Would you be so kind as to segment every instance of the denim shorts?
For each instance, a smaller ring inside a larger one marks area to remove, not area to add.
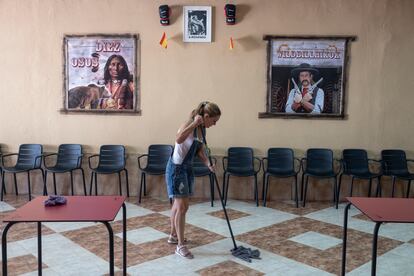
[[[178,165],[174,164],[171,159],[167,162],[166,173],[166,181],[168,194],[169,198],[175,198],[188,197],[193,195],[193,191],[194,177],[192,167],[185,164]]]

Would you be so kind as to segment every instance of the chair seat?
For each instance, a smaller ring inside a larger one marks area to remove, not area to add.
[[[294,175],[298,174],[294,171],[292,170],[284,170],[270,168],[264,172],[273,176],[284,177],[296,176]]]
[[[39,169],[34,167],[30,165],[24,166],[26,165],[16,165],[18,166],[9,167],[5,167],[1,168],[6,172],[9,172],[14,173],[23,172],[34,169]]]
[[[160,175],[165,174],[165,170],[166,170],[165,166],[161,165],[162,166],[151,165],[142,169],[143,172],[154,175]]]
[[[56,165],[58,166],[49,167],[45,168],[45,170],[50,172],[57,173],[62,173],[71,171],[79,168],[80,167],[72,166],[68,166]]]
[[[407,180],[414,180],[414,174],[408,173],[404,174],[395,174],[391,176],[395,176],[395,177]]]
[[[104,174],[110,174],[119,172],[123,170],[124,169],[123,167],[113,166],[103,166],[99,167],[99,166],[96,168],[94,168],[91,170],[97,173]]]
[[[376,178],[382,175],[380,174],[368,172],[362,172],[360,173],[344,173],[344,175],[348,175],[358,178],[365,179],[369,179]]]
[[[224,172],[237,176],[252,176],[256,174],[256,172],[250,168],[238,167],[237,170],[231,169],[230,169]]]
[[[325,178],[337,177],[335,176],[338,175],[334,172],[333,171],[329,172],[323,172],[314,171],[310,172],[306,172],[303,174],[310,176]]]
[[[193,167],[193,170],[194,176],[199,177],[206,176],[210,174],[212,172],[206,167]]]

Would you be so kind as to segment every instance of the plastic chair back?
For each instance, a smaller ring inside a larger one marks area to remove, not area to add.
[[[42,145],[38,144],[21,144],[19,147],[18,157],[17,158],[16,167],[25,168],[40,168],[42,159],[40,156],[43,154],[43,149]]]
[[[388,175],[409,174],[408,170],[406,156],[405,151],[401,150],[382,150],[381,154],[382,158],[382,163],[384,175]]]
[[[326,175],[333,174],[334,171],[333,166],[333,152],[329,149],[315,148],[313,149],[309,149],[308,148],[307,153],[306,172],[311,174],[320,175]]]
[[[57,167],[70,168],[76,168],[81,166],[81,164],[82,148],[80,144],[61,144],[60,146],[59,144],[57,159],[56,165]]]
[[[167,163],[173,151],[173,146],[169,145],[156,144],[154,145],[150,145],[148,151],[148,156],[146,170],[156,173],[164,173],[166,168]]]
[[[270,148],[269,150],[268,148],[267,159],[267,166],[266,171],[277,174],[282,174],[280,175],[294,173],[294,153],[292,149],[288,148]]]
[[[100,148],[99,158],[99,162],[98,167],[103,168],[110,170],[121,170],[125,168],[125,147],[122,145],[102,145]]]
[[[254,174],[254,162],[253,149],[249,147],[231,147],[228,149],[227,166],[227,171],[231,173],[235,173],[243,175],[250,175]]]
[[[368,160],[368,156],[366,150],[360,149],[344,149],[342,154],[344,167],[344,173],[347,174],[365,174],[371,172],[369,171]]]

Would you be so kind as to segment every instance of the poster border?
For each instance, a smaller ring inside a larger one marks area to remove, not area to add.
[[[63,88],[62,86],[63,94],[63,107],[58,111],[62,114],[86,114],[109,115],[141,115],[142,110],[140,106],[141,101],[140,70],[140,63],[138,60],[138,56],[140,53],[140,43],[139,34],[125,33],[118,34],[110,33],[92,33],[88,34],[63,34],[62,45],[63,67]],[[134,108],[131,110],[121,110],[113,109],[115,110],[105,109],[69,109],[67,100],[68,84],[68,76],[67,67],[68,57],[67,40],[71,38],[90,38],[92,37],[101,37],[105,39],[110,38],[132,38],[134,42],[135,46],[135,53],[134,58],[135,68],[134,77],[135,89],[134,93],[136,93],[134,101]]]
[[[267,41],[267,45],[266,50],[267,54],[266,58],[267,62],[266,79],[266,111],[258,113],[258,119],[267,118],[298,119],[347,119],[346,108],[346,101],[345,96],[347,90],[347,86],[350,55],[350,42],[357,41],[357,36],[347,35],[326,35],[328,36],[318,35],[264,35],[263,40]],[[321,40],[325,39],[334,40],[345,40],[345,49],[343,76],[343,88],[341,100],[341,109],[339,114],[329,114],[325,113],[319,114],[314,114],[304,113],[300,114],[281,112],[270,112],[271,108],[271,83],[272,79],[271,74],[271,66],[272,68],[271,59],[272,52],[271,41],[275,39],[300,40]]]

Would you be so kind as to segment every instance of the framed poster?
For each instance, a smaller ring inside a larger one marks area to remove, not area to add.
[[[334,118],[344,118],[346,72],[348,48],[349,42],[355,39],[355,37],[289,37],[265,36],[264,39],[268,41],[267,88],[266,112],[259,114],[259,118],[280,117],[307,118],[329,117]]]
[[[183,40],[185,42],[211,42],[212,32],[212,10],[211,6],[184,6],[183,11],[183,19],[184,23]]]
[[[138,82],[137,49],[138,35],[124,34],[126,35],[65,35],[64,40],[64,112],[120,113],[139,113],[140,111],[138,104]]]

